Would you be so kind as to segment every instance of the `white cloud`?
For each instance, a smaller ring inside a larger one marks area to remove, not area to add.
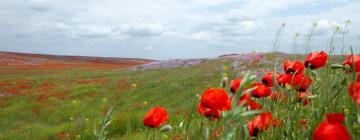
[[[154,50],[155,48],[151,46],[147,47],[146,46],[145,50]]]
[[[75,35],[78,37],[92,38],[96,38],[109,37],[114,36],[118,34],[117,31],[109,27],[99,26],[95,26],[83,25],[78,27],[78,31],[75,32]]]
[[[158,36],[163,34],[166,30],[166,29],[162,24],[158,23],[148,23],[132,22],[132,23],[124,25],[122,27],[120,30],[124,33],[134,37],[143,37]]]
[[[28,4],[30,9],[36,10],[39,11],[46,11],[50,9],[55,6],[57,6],[55,5],[61,1],[59,0],[30,0]]]
[[[198,33],[194,33],[190,34],[190,37],[195,40],[208,40],[212,38],[212,37],[209,33],[205,32],[196,32]]]

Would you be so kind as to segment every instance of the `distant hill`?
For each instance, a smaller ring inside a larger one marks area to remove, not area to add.
[[[153,60],[144,59],[130,58],[125,58],[105,57],[101,57],[79,56],[68,56],[56,55],[34,54],[23,53],[9,52],[4,52],[0,51],[0,66],[119,66],[126,67],[144,64],[150,62],[155,61]]]

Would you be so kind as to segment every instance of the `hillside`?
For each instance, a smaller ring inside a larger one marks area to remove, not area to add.
[[[85,66],[90,67],[101,67],[105,66],[116,67],[128,67],[142,64],[147,63],[154,60],[141,59],[131,58],[124,58],[104,57],[100,57],[78,56],[67,56],[55,55],[33,54],[22,53],[8,52],[0,52],[0,66],[31,66],[34,68],[60,68],[83,67]]]

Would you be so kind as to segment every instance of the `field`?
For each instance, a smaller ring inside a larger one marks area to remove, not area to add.
[[[254,118],[254,113],[260,112],[251,112],[247,115],[237,116],[237,123],[226,123],[226,117],[212,121],[196,112],[200,97],[205,89],[212,87],[219,88],[225,72],[229,78],[225,90],[230,94],[229,81],[238,77],[244,78],[247,71],[251,70],[258,77],[254,80],[261,82],[261,77],[267,72],[276,70],[278,73],[282,73],[282,62],[286,59],[304,61],[306,55],[293,55],[278,53],[251,53],[240,55],[228,55],[212,59],[186,60],[153,62],[149,60],[108,61],[92,61],[81,59],[71,60],[67,58],[60,63],[56,56],[50,64],[46,57],[46,63],[24,64],[28,60],[35,60],[33,56],[12,54],[16,58],[18,65],[14,63],[15,58],[1,61],[0,70],[0,139],[32,139],[36,140],[49,139],[81,139],[86,140],[99,138],[94,133],[94,129],[99,130],[102,126],[101,121],[110,116],[111,123],[104,129],[109,133],[105,135],[110,139],[207,139],[219,139],[224,135],[230,133],[227,128],[233,124],[236,139],[251,139],[247,133],[246,126],[248,121]],[[273,91],[282,92],[286,98],[278,100],[273,100],[269,98],[253,99],[262,105],[261,111],[272,112],[274,118],[281,120],[280,126],[261,132],[256,138],[261,140],[270,139],[311,139],[314,130],[322,121],[327,113],[335,112],[344,114],[345,118],[344,124],[354,140],[360,137],[360,129],[358,121],[358,110],[348,92],[348,86],[354,76],[341,69],[330,69],[331,64],[341,64],[346,56],[332,56],[325,67],[315,70],[305,70],[305,74],[312,76],[313,82],[309,90],[313,96],[308,105],[304,105],[295,97],[298,92],[289,87],[273,87]],[[170,119],[165,123],[171,125],[173,130],[166,132],[160,132],[159,128],[152,128],[144,126],[143,119],[146,112],[154,106],[161,106],[167,109]],[[113,112],[107,115],[108,110],[114,106]]]

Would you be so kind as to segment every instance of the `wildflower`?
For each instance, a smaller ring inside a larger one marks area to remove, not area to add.
[[[203,95],[201,97],[201,104],[208,108],[215,109],[223,109],[228,103],[228,99],[229,99],[227,94],[224,89],[218,88],[219,89],[214,88],[210,88],[210,89],[204,91]]]
[[[274,128],[275,127],[279,126],[281,122],[280,121],[273,118],[271,112],[264,112],[259,115],[255,116],[255,118],[253,120],[249,121],[247,127],[250,135],[253,136],[257,136],[259,132],[262,132],[268,129],[270,126],[271,124]]]
[[[104,102],[107,102],[107,98],[103,97],[105,98],[102,98],[103,103]]]
[[[254,97],[258,98],[265,97],[269,96],[271,93],[271,89],[265,85],[261,83],[254,83],[250,86],[255,88],[252,92],[251,90],[251,95]]]
[[[233,94],[235,94],[240,86],[242,79],[241,78],[237,78],[233,80],[232,79],[230,84],[231,88],[230,89]]]
[[[72,100],[73,105],[74,104],[77,104],[78,101],[76,100]]]
[[[305,67],[303,63],[299,61],[293,61],[285,60],[283,63],[284,67],[284,71],[287,73],[293,73],[300,74],[304,71]]]
[[[328,58],[327,54],[323,51],[319,51],[321,52],[311,52],[307,57],[304,63],[304,64],[307,68],[309,67],[311,69],[317,69],[322,67],[325,66]]]
[[[345,108],[343,110],[344,114],[349,114],[350,113],[350,109],[349,109],[344,106],[343,108]]]
[[[145,101],[143,103],[145,106],[149,104],[147,103],[149,102]]]
[[[265,85],[269,87],[273,87],[274,86],[273,79],[275,74],[275,76],[277,75],[273,72],[268,72],[270,73],[265,74],[262,79],[262,81]]]
[[[168,115],[166,109],[163,108],[159,106],[158,106],[156,107],[155,107],[149,110],[146,114],[144,118],[144,125],[145,125],[149,127],[156,128],[160,126],[168,120]]]
[[[353,127],[351,128],[355,129],[359,128],[359,125],[357,124],[355,124],[351,126]]]
[[[228,80],[228,77],[226,76],[224,76],[222,80],[222,82],[221,86],[224,87],[225,87]]]
[[[289,90],[290,88],[291,90],[291,85],[287,83],[285,84],[285,88]]]
[[[136,83],[132,83],[131,85],[131,89],[132,87],[133,89],[137,87],[137,84]]]
[[[304,106],[308,104],[309,104],[310,100],[309,101],[308,96],[311,96],[311,93],[309,92],[299,92],[297,95],[297,99],[301,102],[302,102]]]
[[[345,126],[343,126],[344,117],[342,114],[334,113],[330,113],[324,121],[319,124],[313,133],[312,138],[314,140],[351,140],[351,136],[347,130]]]
[[[223,68],[224,71],[228,70],[228,67],[224,65]]]
[[[349,70],[353,70],[354,68],[355,72],[360,72],[360,55],[351,55],[347,56],[347,57],[345,61],[343,61],[343,65],[346,66],[350,66],[351,69]],[[353,60],[354,62],[354,67],[353,64]]]

